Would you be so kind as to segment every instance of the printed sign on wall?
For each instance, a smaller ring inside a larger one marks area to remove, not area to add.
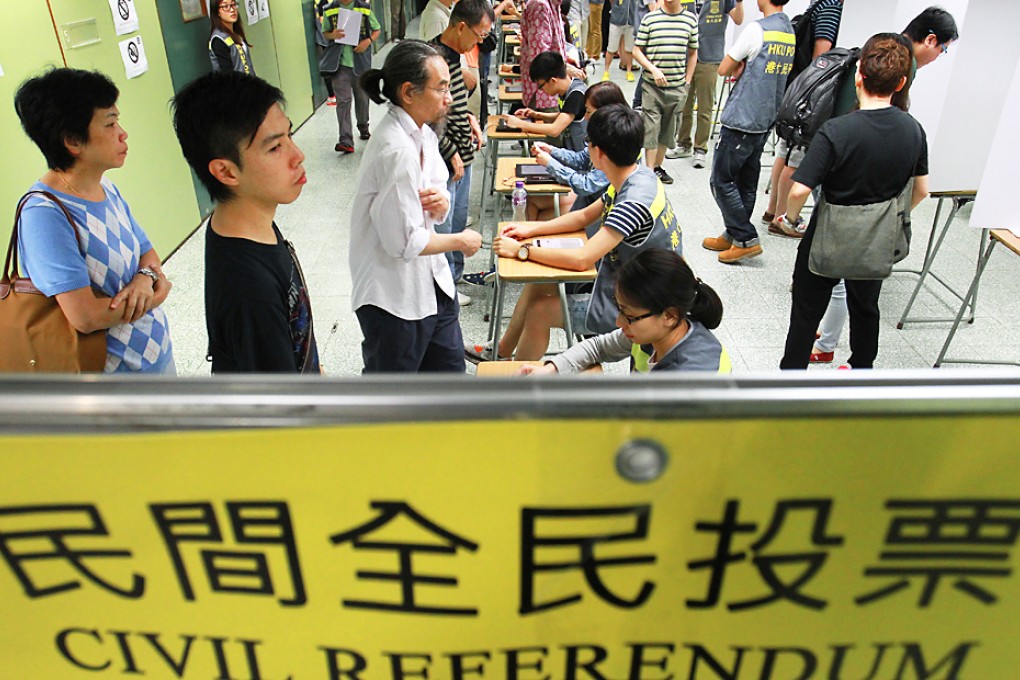
[[[258,4],[258,0],[240,0],[243,2],[248,25],[250,26],[256,23],[260,20]]]
[[[148,65],[141,36],[120,42],[119,45],[125,67],[127,77],[130,79],[140,76],[148,70]]]
[[[139,23],[134,2],[134,0],[109,0],[111,10],[116,30],[116,36],[125,35],[139,30]]]
[[[270,15],[269,0],[258,0],[258,8],[259,16],[260,20],[268,19]]]

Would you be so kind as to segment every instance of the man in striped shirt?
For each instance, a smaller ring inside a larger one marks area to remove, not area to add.
[[[435,226],[437,233],[459,234],[466,228],[472,164],[475,151],[481,146],[482,134],[477,119],[468,110],[468,91],[465,85],[461,65],[461,55],[475,47],[488,36],[495,18],[492,6],[487,0],[461,0],[453,8],[448,27],[430,42],[444,58],[450,70],[450,94],[453,100],[448,109],[445,129],[439,139],[439,149],[450,173],[448,188],[450,195],[450,210],[446,221]],[[447,253],[454,280],[458,282],[463,274],[464,256],[461,251]],[[459,304],[464,307],[471,302],[470,296],[458,293]]]
[[[677,115],[683,102],[697,62],[698,40],[698,21],[696,16],[685,8],[681,0],[664,0],[662,8],[649,13],[641,22],[632,55],[646,71],[642,84],[642,117],[645,128],[645,160],[664,184],[671,184],[673,180],[662,167],[666,149],[672,146],[675,135]]]

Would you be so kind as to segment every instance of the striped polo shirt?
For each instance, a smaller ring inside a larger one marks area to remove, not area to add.
[[[843,0],[820,0],[811,8],[812,36],[813,40],[828,40],[835,46],[837,41],[843,7]]]
[[[444,134],[439,139],[439,149],[444,160],[450,167],[450,161],[455,154],[459,153],[461,160],[466,167],[473,162],[475,145],[472,139],[467,104],[468,92],[464,83],[461,65],[461,55],[441,41],[442,33],[429,42],[446,61],[450,72],[450,93],[452,101],[448,109]]]
[[[698,49],[698,20],[696,15],[686,9],[676,14],[669,14],[661,9],[649,13],[641,22],[635,43],[652,63],[661,70],[669,83],[668,87],[678,87],[683,85],[686,76],[687,54],[688,49]]]

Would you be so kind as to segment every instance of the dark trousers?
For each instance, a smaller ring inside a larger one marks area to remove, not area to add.
[[[456,299],[451,299],[434,283],[438,308],[436,314],[414,322],[401,319],[375,306],[365,305],[355,311],[364,336],[362,347],[364,366],[363,373],[413,372],[447,372],[463,374],[465,370],[464,347],[459,318],[459,307]]]
[[[759,244],[758,233],[751,220],[754,208],[761,167],[761,156],[769,133],[745,133],[721,126],[719,139],[714,153],[710,186],[721,213],[726,231],[735,246],[747,247]]]
[[[784,355],[779,367],[783,369],[805,369],[809,364],[809,358],[819,324],[829,304],[832,290],[839,280],[818,276],[808,269],[808,256],[813,238],[814,228],[813,223],[799,246],[793,274],[793,297],[790,320]],[[845,280],[850,324],[850,345],[852,353],[848,363],[855,369],[872,368],[878,351],[880,313],[878,301],[882,285],[882,280]]]

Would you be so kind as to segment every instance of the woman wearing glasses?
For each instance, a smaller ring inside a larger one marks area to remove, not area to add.
[[[615,290],[615,302],[618,309],[615,331],[592,337],[555,356],[541,366],[525,365],[518,374],[545,375],[559,373],[577,373],[599,363],[620,361],[629,358],[631,372],[670,371],[709,371],[728,374],[731,369],[729,356],[711,330],[719,326],[723,310],[722,303],[714,290],[695,276],[684,260],[675,252],[659,248],[652,248],[636,254],[621,266]]]
[[[255,70],[250,54],[250,44],[246,39],[242,23],[239,19],[238,4],[232,0],[223,0],[214,5],[216,10],[210,14],[212,28],[209,43],[209,54],[213,71],[237,71],[255,76]]]

